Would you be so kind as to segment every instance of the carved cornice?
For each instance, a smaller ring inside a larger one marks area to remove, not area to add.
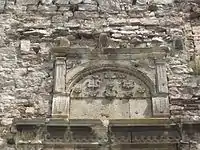
[[[146,58],[151,58],[162,59],[166,56],[166,52],[160,48],[159,47],[147,48],[103,48],[102,51],[93,50],[88,48],[78,48],[60,47],[55,47],[51,49],[51,50],[56,57],[60,57],[75,58],[73,57],[83,58],[85,57],[90,60],[95,60],[100,58],[101,60],[105,59],[107,60],[111,59],[111,55],[113,60],[114,59],[117,60],[117,59],[121,60],[122,59],[127,60],[127,59]],[[105,56],[109,56],[110,57],[105,57]],[[121,56],[122,57],[117,57],[117,56]]]
[[[179,143],[180,137],[178,130],[177,125],[170,120],[166,119],[135,119],[131,120],[127,119],[113,120],[109,120],[109,125],[105,127],[100,120],[92,120],[86,119],[82,120],[76,119],[67,120],[61,119],[24,119],[15,119],[14,124],[17,130],[16,141],[17,145],[31,144],[48,145],[57,145],[70,146],[77,145],[81,146],[91,147],[108,144],[113,145],[120,144],[124,145],[139,144],[166,144]]]

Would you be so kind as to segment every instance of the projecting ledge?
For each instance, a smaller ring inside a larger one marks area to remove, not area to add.
[[[37,126],[75,126],[88,126],[99,125],[103,125],[103,123],[98,119],[72,119],[66,120],[68,119],[64,119],[46,118],[48,119],[42,118],[36,118],[34,119],[14,119],[13,124],[13,125],[18,126],[24,126],[28,125]],[[109,126],[149,126],[162,126],[173,125],[177,124],[174,122],[180,122],[180,120],[176,120],[176,121],[168,119],[169,118],[148,118],[144,119],[112,119],[108,120],[109,124]]]

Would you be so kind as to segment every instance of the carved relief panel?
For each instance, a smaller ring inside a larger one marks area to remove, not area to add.
[[[66,117],[72,119],[98,119],[102,118],[117,119],[140,118],[165,116],[169,114],[168,99],[167,95],[168,93],[166,69],[164,61],[159,61],[164,53],[157,50],[155,53],[153,49],[145,50],[136,49],[135,51],[128,49],[118,50],[120,49],[107,49],[103,51],[105,52],[93,57],[90,50],[63,49],[62,52],[56,53],[55,94],[54,92],[52,107],[52,115],[56,117]],[[151,60],[151,67],[146,69],[145,64]],[[133,65],[133,61],[136,62],[138,58],[141,64]],[[112,54],[112,60],[109,59]],[[157,60],[156,60],[158,56],[159,63]],[[124,59],[129,57],[129,60]],[[142,61],[144,57],[145,62]]]
[[[97,118],[106,117],[111,119],[128,118],[142,118],[147,117],[152,115],[151,111],[151,107],[150,92],[148,88],[144,83],[133,76],[119,71],[103,70],[105,71],[100,71],[86,76],[75,84],[71,90],[71,95],[70,118],[88,118],[93,119]]]
[[[140,81],[136,78],[132,76],[125,73],[121,73],[120,71],[113,71],[105,70],[107,71],[103,71],[92,74],[85,77],[76,84],[72,89],[72,96],[70,97],[79,98],[87,98],[91,97],[96,98],[103,98],[113,100],[111,99],[117,98],[121,98],[126,99],[142,97],[144,98],[148,98],[150,97],[150,93],[149,89],[145,86],[145,84]]]

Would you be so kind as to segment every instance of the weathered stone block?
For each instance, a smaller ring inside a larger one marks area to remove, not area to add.
[[[79,4],[78,7],[79,10],[84,11],[97,11],[97,5],[85,4]]]
[[[145,99],[141,100],[143,99],[131,99],[129,100],[130,106],[130,118],[144,118],[151,117],[152,115],[152,109],[151,100]]]
[[[31,4],[36,5],[38,4],[40,0],[17,0],[17,4],[20,5],[27,5]]]
[[[98,18],[99,17],[99,13],[95,12],[91,12],[81,11],[77,11],[74,13],[74,17],[80,19],[85,19]]]
[[[72,99],[71,102],[70,111],[71,109],[70,115],[70,119],[90,119],[103,118],[105,117],[111,119],[128,119],[129,117],[129,103],[122,100],[120,100],[116,99],[111,101],[109,100],[103,99],[105,100],[99,99],[94,99],[82,100],[78,100]]]
[[[167,94],[168,92],[168,85],[167,78],[166,69],[167,71],[165,64],[166,63],[159,62],[161,63],[157,62],[156,68],[156,72],[157,88],[159,93],[162,93]]]
[[[169,98],[167,97],[154,97],[153,99],[152,97],[153,111],[153,115],[154,117],[167,116],[169,115]]]
[[[80,24],[78,21],[73,20],[71,21],[70,21],[66,23],[64,23],[64,27],[69,28],[75,29],[80,28],[81,25]]]
[[[46,6],[48,5],[44,6],[46,5],[41,5],[38,7],[38,11],[39,11],[43,12],[47,14],[49,13],[53,13],[57,10],[57,6],[55,5],[50,5]]]
[[[35,112],[35,108],[33,107],[27,107],[25,112],[27,113],[25,114],[32,114],[32,116]]]
[[[65,4],[69,4],[69,1],[71,0],[56,0],[55,3],[57,4],[61,4],[61,5]]]
[[[6,2],[6,0],[0,0],[0,13],[4,11],[5,6]]]
[[[2,118],[1,121],[1,125],[5,126],[10,125],[12,124],[13,118]]]
[[[158,19],[154,17],[149,17],[151,18],[144,18],[140,19],[140,23],[143,25],[151,25],[149,26],[154,25],[158,25],[159,24],[159,20]]]
[[[83,0],[70,0],[70,4],[79,4],[83,2]]]
[[[66,16],[60,15],[56,15],[52,17],[52,22],[54,23],[58,23],[67,22],[68,21],[68,17]]]
[[[70,8],[70,5],[60,5],[60,8],[59,6],[58,11],[63,12],[70,13],[74,14],[70,11],[69,12]],[[73,16],[73,15],[72,14],[72,16]]]
[[[20,48],[21,52],[26,52],[30,51],[30,43],[31,45],[30,40],[21,40]]]
[[[42,4],[44,4],[48,5],[52,4],[52,1],[54,0],[41,0]]]
[[[52,108],[52,115],[55,116],[60,117],[64,116],[69,117],[69,110],[70,98],[64,95],[54,95],[53,99]]]
[[[174,0],[153,0],[154,3],[161,4],[169,4],[174,2]]]
[[[86,4],[96,4],[98,3],[94,0],[83,0],[83,3]]]

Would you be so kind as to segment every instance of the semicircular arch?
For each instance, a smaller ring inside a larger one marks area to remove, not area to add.
[[[123,65],[115,64],[92,64],[94,65],[89,64],[85,64],[85,65],[81,71],[79,71],[72,76],[68,81],[66,84],[66,92],[69,93],[71,92],[71,90],[74,86],[77,83],[81,80],[85,78],[86,76],[94,74],[98,72],[100,72],[113,71],[118,72],[132,76],[136,78],[141,82],[148,88],[152,98],[153,95],[155,95],[155,85],[151,79],[144,73],[142,71],[135,69],[137,68],[132,67],[128,67]]]

